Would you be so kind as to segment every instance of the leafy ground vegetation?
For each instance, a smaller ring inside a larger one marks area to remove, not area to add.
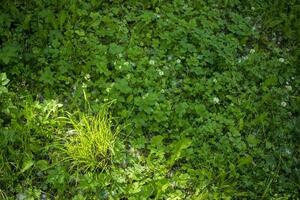
[[[115,0],[108,1],[58,0],[1,0],[0,9],[0,198],[21,200],[34,199],[173,199],[299,199],[300,177],[300,133],[299,20],[300,6],[297,0],[196,0],[177,0],[171,1],[153,0],[129,1]]]

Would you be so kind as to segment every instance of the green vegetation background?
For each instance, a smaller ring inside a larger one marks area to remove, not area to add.
[[[109,1],[57,0],[1,0],[0,8],[0,198],[7,199],[222,199],[299,199],[300,181],[299,143],[300,139],[299,52],[299,20],[300,6],[298,1],[272,0],[219,0],[129,1],[113,0]],[[66,139],[72,132],[70,125],[60,119],[68,112],[91,116],[96,115],[103,104],[110,103],[109,112],[113,132],[120,128],[112,154],[105,169],[82,170],[73,166],[75,162],[66,158]]]

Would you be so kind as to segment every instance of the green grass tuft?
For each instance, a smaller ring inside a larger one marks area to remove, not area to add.
[[[72,114],[68,113],[67,121],[71,125],[72,129],[68,131],[65,140],[64,149],[67,156],[67,159],[71,160],[71,168],[75,168],[86,171],[88,170],[92,171],[97,170],[105,170],[105,169],[111,161],[112,157],[114,153],[114,148],[117,136],[117,131],[112,131],[112,119],[108,116],[107,109],[104,110],[95,115],[93,114],[80,112],[76,114]]]

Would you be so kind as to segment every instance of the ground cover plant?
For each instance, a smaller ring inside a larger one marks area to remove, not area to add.
[[[129,1],[37,0],[3,0],[0,7],[0,199],[165,199],[299,199],[300,178],[299,145],[300,136],[299,55],[299,1],[269,0],[219,0]]]

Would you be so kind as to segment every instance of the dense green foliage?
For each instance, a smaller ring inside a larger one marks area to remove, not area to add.
[[[297,1],[265,0],[242,1],[238,0],[178,0],[170,1],[154,0],[150,1],[118,0],[107,1],[59,0],[2,0],[0,7],[0,199],[164,199],[297,199],[300,186],[300,125],[299,20],[300,6]],[[79,140],[70,140],[69,136],[74,129],[81,134]],[[103,115],[97,115],[106,103],[111,104],[109,111]],[[110,136],[104,146],[102,134]],[[66,117],[72,121],[71,125],[65,121]]]

